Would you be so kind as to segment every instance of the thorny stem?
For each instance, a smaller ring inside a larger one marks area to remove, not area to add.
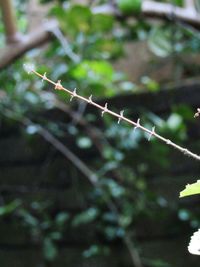
[[[155,128],[154,126],[151,130],[146,128],[140,124],[140,119],[139,119],[135,122],[125,117],[124,118],[123,112],[122,110],[119,114],[113,111],[109,110],[106,102],[105,106],[102,106],[98,104],[92,100],[92,94],[88,99],[78,94],[77,93],[75,88],[74,91],[70,91],[70,90],[62,86],[61,81],[55,82],[49,79],[46,75],[46,74],[43,75],[39,73],[33,69],[29,69],[29,73],[33,73],[44,80],[54,85],[56,90],[62,90],[66,92],[70,95],[71,95],[71,100],[75,97],[88,103],[96,107],[102,111],[102,116],[106,113],[110,114],[115,117],[118,118],[118,124],[121,120],[125,121],[134,126],[134,130],[139,129],[149,134],[149,141],[153,135],[155,137],[157,138],[165,143],[170,146],[181,152],[185,155],[193,158],[196,160],[200,161],[200,156],[183,147],[179,145],[178,145],[169,139],[165,138],[157,133],[155,132]]]

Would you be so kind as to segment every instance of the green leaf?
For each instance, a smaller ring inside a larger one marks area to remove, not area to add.
[[[151,31],[148,43],[149,47],[154,54],[160,57],[165,57],[169,56],[172,52],[172,45],[171,40],[172,36],[170,31],[168,30],[170,29],[164,29],[161,27],[156,27]]]
[[[136,13],[140,13],[142,5],[142,0],[117,0],[118,8],[119,6],[120,11],[126,14]]]
[[[174,0],[174,3],[175,5],[183,7],[184,3],[184,1],[182,0]],[[197,1],[198,1],[199,0],[197,0]],[[195,0],[195,2],[196,2],[196,1]]]
[[[37,227],[38,227],[39,223],[39,220],[30,213],[27,211],[23,209],[22,208],[19,212],[19,215],[22,217],[25,224],[26,225],[32,227],[32,228]]]
[[[66,33],[74,37],[79,33],[82,32],[86,34],[87,33],[91,30],[91,24],[92,14],[89,8],[85,6],[79,5],[75,5],[70,8],[71,9],[65,10],[61,7],[57,7],[53,8],[51,13],[56,16],[59,22],[61,29]]]
[[[10,214],[16,210],[21,204],[21,201],[17,199],[18,200],[15,200],[8,204],[0,207],[0,216],[4,216],[5,215]]]
[[[73,77],[79,80],[84,79],[86,79],[91,82],[95,82],[99,81],[110,82],[112,81],[114,72],[112,66],[112,65],[105,61],[93,61],[85,60],[73,69],[71,73]]]
[[[96,245],[92,245],[91,247],[83,252],[83,256],[86,258],[92,257],[93,256],[98,255],[99,251],[99,247]]]
[[[180,193],[180,197],[184,197],[197,194],[200,194],[200,180],[199,180],[195,183],[186,185],[186,188],[182,191]]]
[[[47,237],[47,238],[44,239],[43,248],[44,255],[46,260],[51,261],[53,261],[57,255],[58,252],[56,247],[51,239]]]
[[[89,209],[83,212],[82,212],[76,216],[74,218],[72,222],[72,225],[75,226],[79,226],[80,224],[84,224],[89,223],[95,220],[97,217],[99,213],[99,211],[95,208],[89,208]]]
[[[77,144],[80,148],[85,149],[89,149],[92,145],[91,139],[87,137],[79,137],[77,140]]]
[[[93,16],[92,23],[92,30],[98,32],[106,32],[112,29],[114,20],[113,21],[113,17],[109,15],[101,14],[96,14]]]
[[[61,212],[57,214],[55,221],[57,226],[63,226],[69,218],[69,214],[65,212]]]

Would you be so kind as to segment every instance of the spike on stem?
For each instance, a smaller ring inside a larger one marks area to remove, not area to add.
[[[76,89],[75,88],[73,92],[66,88],[61,85],[59,80],[57,83],[56,83],[46,77],[46,81],[54,85],[56,89],[62,90],[66,92],[71,95],[71,100],[74,96],[81,100],[86,102],[94,106],[102,111],[102,116],[103,116],[105,112],[106,112],[113,116],[130,124],[134,126],[134,130],[139,129],[149,134],[149,136],[150,140],[153,135],[155,137],[166,144],[171,146],[175,149],[188,156],[200,161],[200,155],[198,155],[185,148],[162,136],[155,132],[155,128],[154,127],[150,130],[140,124],[140,119],[138,119],[136,123],[135,121],[128,119],[129,118],[123,116],[123,112],[121,110],[120,114],[108,109],[107,106],[107,102],[104,107],[93,101],[92,100],[92,96],[88,97],[90,98],[88,99],[76,93]],[[31,72],[43,79],[44,75],[42,75],[33,69],[31,69]]]

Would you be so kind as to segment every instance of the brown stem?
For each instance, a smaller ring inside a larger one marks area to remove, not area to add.
[[[146,18],[157,18],[163,20],[167,20],[175,18],[179,21],[190,25],[198,29],[200,29],[200,19],[197,13],[193,9],[188,12],[188,8],[187,7],[183,8],[181,7],[175,6],[169,3],[164,3],[148,0],[144,0],[142,3],[142,7],[141,14]],[[122,19],[124,19],[128,16],[126,14],[122,14],[116,7],[112,6],[109,4],[104,4],[104,5],[93,7],[92,10],[95,13],[104,13],[113,15]]]
[[[24,37],[23,36],[23,41],[18,43],[12,44],[7,45],[5,48],[1,48],[0,51],[0,70],[3,69],[8,66],[15,60],[20,57],[25,53],[30,50],[38,46],[47,42],[53,37],[52,33],[52,29],[58,27],[58,25],[56,21],[50,21],[45,24],[41,25],[40,29],[37,29]],[[2,0],[0,0],[0,1],[4,1]]]
[[[11,43],[15,43],[21,41],[21,35],[17,30],[17,24],[15,15],[11,0],[0,0],[0,6],[2,10],[2,13],[3,21],[5,29],[6,41],[8,44]]]
[[[51,79],[47,78],[46,73],[43,75],[34,70],[31,66],[25,66],[26,71],[28,71],[28,73],[33,73],[49,83],[53,84],[56,90],[61,90],[66,92],[71,96],[71,100],[74,98],[84,101],[93,106],[101,110],[103,117],[104,113],[106,113],[110,114],[118,119],[118,123],[120,123],[120,121],[124,121],[132,125],[134,130],[139,129],[148,134],[149,136],[148,140],[150,141],[151,137],[155,137],[166,144],[167,145],[171,146],[185,155],[197,160],[200,161],[200,155],[198,155],[185,148],[162,136],[156,132],[155,131],[155,127],[152,127],[152,130],[148,129],[140,124],[140,119],[137,120],[137,122],[133,121],[134,120],[129,119],[123,115],[124,111],[121,111],[120,114],[114,112],[107,107],[107,102],[104,107],[98,104],[92,100],[92,95],[88,98],[86,98],[76,93],[76,89],[73,90],[75,91],[70,91],[70,90],[62,86],[60,79],[58,82],[53,82]]]

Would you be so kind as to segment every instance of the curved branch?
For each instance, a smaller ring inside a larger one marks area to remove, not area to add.
[[[196,9],[187,6],[185,7],[179,7],[169,3],[162,3],[154,1],[149,0],[145,0],[142,4],[142,9],[141,14],[144,16],[148,18],[157,18],[166,20],[170,20],[175,18],[180,21],[188,24],[195,27],[195,28],[200,29],[200,18],[199,14],[194,10]],[[124,18],[127,16],[123,14],[117,9],[117,8],[108,4],[106,4],[101,6],[95,7],[91,10],[95,13],[98,13],[111,14],[116,16],[120,18]]]
[[[185,8],[175,6],[169,3],[161,3],[153,1],[147,0],[149,1],[144,1],[142,7],[142,12],[144,16],[165,19],[171,19],[175,18],[180,21],[188,24],[200,29],[200,18],[199,14],[195,11],[195,9],[188,6],[184,7]]]
[[[54,21],[50,21],[43,25],[42,25],[40,29],[37,29],[33,32],[25,36],[20,37],[20,41],[16,43],[12,43],[4,48],[0,49],[0,70],[6,67],[10,64],[15,60],[20,57],[28,51],[45,43],[52,39],[58,29],[58,24]],[[161,3],[148,0],[144,0],[142,6],[142,15],[146,17],[152,18],[156,18],[168,20],[175,18],[181,22],[186,23],[200,30],[200,17],[198,13],[193,9],[189,8],[188,5],[184,8],[178,7],[168,3]],[[121,14],[119,10],[115,6],[108,4],[98,6],[92,8],[92,12],[95,13],[112,14],[119,18],[125,18],[125,15]],[[15,30],[13,25],[9,31],[14,34]],[[7,1],[0,0],[3,3]]]
[[[6,46],[5,48],[0,49],[0,70],[6,67],[10,64],[15,60],[23,55],[28,51],[41,45],[47,42],[52,38],[53,38],[52,31],[54,29],[58,27],[58,25],[56,21],[50,21],[42,25],[40,29],[36,29],[35,31],[28,34],[22,38],[20,42],[11,44]]]

